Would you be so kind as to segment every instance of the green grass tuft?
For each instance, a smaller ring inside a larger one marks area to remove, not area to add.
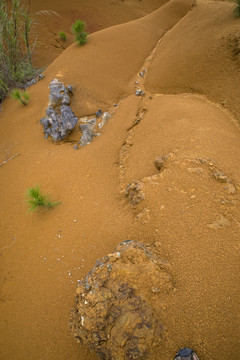
[[[234,0],[235,4],[236,4],[234,8],[234,13],[236,17],[240,17],[240,0]]]
[[[67,37],[65,32],[61,31],[60,30],[59,35],[60,39],[64,41],[66,41]]]
[[[35,187],[27,189],[26,196],[29,198],[26,200],[30,206],[29,212],[34,212],[37,210],[44,209],[48,209],[52,208],[57,205],[61,203],[59,202],[53,202],[49,199],[47,195],[43,195],[40,191],[40,187],[36,186]]]
[[[17,89],[15,89],[11,92],[11,96],[22,103],[23,105],[27,105],[29,101],[30,95],[25,91],[21,91]]]
[[[88,32],[87,34],[85,31],[85,27],[86,23],[85,22],[80,20],[76,20],[74,24],[72,26],[72,30],[75,35],[75,41],[77,41],[80,46],[84,45],[87,41]]]

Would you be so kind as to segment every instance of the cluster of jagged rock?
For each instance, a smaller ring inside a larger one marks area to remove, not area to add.
[[[43,131],[46,138],[50,137],[56,142],[63,140],[68,136],[75,127],[78,121],[78,119],[75,115],[71,108],[71,97],[73,94],[73,89],[71,85],[64,86],[57,78],[51,81],[49,86],[50,90],[49,101],[48,106],[46,110],[46,117],[42,118],[40,122],[43,126]],[[98,126],[99,130],[106,122],[111,116],[108,112],[103,112],[99,109],[96,113],[96,118],[90,119],[91,120],[86,119],[83,124],[80,124],[80,128],[82,135],[79,142],[80,146],[84,146],[90,143],[96,135],[95,132],[95,128],[97,124],[97,118],[101,118]],[[77,145],[73,148],[77,149]]]

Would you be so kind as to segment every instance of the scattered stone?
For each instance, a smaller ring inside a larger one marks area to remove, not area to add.
[[[219,219],[214,222],[214,223],[206,225],[209,227],[209,228],[217,230],[217,229],[230,226],[231,225],[229,221],[228,221],[222,214]]]
[[[162,171],[164,167],[164,166],[169,158],[170,158],[170,155],[168,154],[161,156],[155,159],[154,162],[155,167],[160,171]]]
[[[221,182],[231,182],[231,178],[230,178],[227,176],[222,172],[218,170],[217,170],[213,172],[212,171],[212,176],[217,180]]]
[[[102,110],[100,108],[97,112],[96,110],[96,117],[99,118],[100,118],[102,114]]]
[[[98,125],[98,128],[102,128],[105,124],[111,117],[111,116],[108,112],[104,112],[102,116],[101,121]]]
[[[138,96],[143,96],[144,95],[144,91],[140,90],[142,89],[138,89],[135,91],[135,95]]]
[[[144,69],[138,74],[142,77],[144,77],[145,73],[146,75],[146,70]]]
[[[85,124],[81,124],[80,127],[82,134],[81,138],[79,142],[80,146],[85,146],[90,143],[91,143],[95,135],[94,131],[96,124],[96,118],[95,118],[88,120]]]
[[[225,187],[224,185],[224,190],[225,190],[230,194],[235,194],[237,191],[235,186],[231,183],[227,183]]]
[[[135,206],[145,199],[145,195],[143,192],[144,183],[140,181],[132,181],[126,188],[126,196],[133,207],[134,206]]]
[[[161,341],[163,327],[155,312],[149,295],[153,292],[156,296],[173,288],[171,275],[166,270],[167,265],[165,261],[160,259],[149,247],[142,243],[128,240],[118,244],[115,252],[97,261],[93,268],[79,284],[76,290],[76,304],[70,315],[70,327],[74,336],[80,343],[85,344],[96,351],[99,358],[103,360],[117,359],[128,360],[146,359]]]
[[[78,146],[76,145],[74,145],[73,148],[74,150],[78,150]]]
[[[24,89],[26,89],[31,86],[35,84],[46,76],[42,75],[44,74],[40,74],[36,76],[36,77],[29,81],[24,85]]]
[[[203,169],[201,168],[187,168],[188,172],[190,173],[194,173],[199,174],[203,172]]]
[[[70,90],[67,88],[72,86],[65,87],[58,79],[54,79],[49,85],[50,91],[48,108],[46,110],[46,117],[41,119],[40,122],[43,126],[45,137],[51,136],[55,142],[60,141],[66,138],[67,136],[73,129],[77,123],[78,120],[72,110],[70,106]]]
[[[115,107],[119,106],[117,105],[119,104],[114,104]]]
[[[211,159],[207,158],[209,159],[202,158],[198,158],[197,160],[196,158],[196,161],[202,163],[200,164],[210,165],[208,166],[213,166],[215,164],[215,160]]]

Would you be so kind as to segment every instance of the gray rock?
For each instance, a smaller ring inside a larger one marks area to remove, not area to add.
[[[144,94],[144,93],[141,89],[137,89],[135,93],[136,96],[143,96]]]
[[[66,87],[57,79],[55,79],[51,81],[49,86],[50,90],[49,101],[48,106],[55,108],[61,105],[69,105],[70,103],[70,99],[68,95],[68,91]],[[67,104],[65,103],[68,102]]]
[[[94,131],[96,124],[96,119],[95,118],[88,120],[85,124],[81,124],[80,127],[82,134],[81,138],[79,142],[80,146],[85,146],[90,143],[95,135]]]
[[[35,84],[46,76],[42,75],[44,74],[40,74],[36,76],[36,77],[29,81],[24,85],[24,89],[25,89]]]
[[[70,106],[70,95],[71,93],[69,88],[70,86],[69,84],[67,88],[58,79],[54,79],[49,86],[50,90],[49,101],[49,105],[46,111],[46,117],[41,119],[40,122],[43,126],[45,137],[51,136],[55,142],[60,141],[66,138],[76,125],[78,120],[72,110]]]

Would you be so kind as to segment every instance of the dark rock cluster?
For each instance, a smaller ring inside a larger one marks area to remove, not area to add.
[[[142,243],[127,240],[118,245],[115,252],[99,260],[88,274],[79,284],[76,291],[76,305],[70,315],[70,327],[76,339],[96,351],[99,358],[103,360],[130,360],[145,359],[161,341],[163,328],[149,300],[168,288],[172,287],[171,277],[164,268],[165,264],[151,249]]]
[[[66,88],[58,79],[54,79],[49,85],[50,91],[48,107],[46,110],[46,117],[42,118],[40,122],[43,126],[45,136],[47,139],[50,135],[55,142],[65,139],[67,135],[71,132],[76,125],[78,120],[72,110],[70,106],[71,102],[70,97],[72,94],[73,89],[69,84]]]

